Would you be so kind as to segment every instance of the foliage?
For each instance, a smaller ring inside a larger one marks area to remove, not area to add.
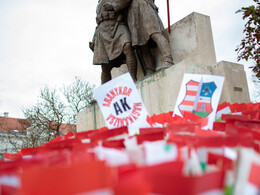
[[[248,7],[243,7],[235,13],[242,13],[243,17],[243,20],[246,20],[245,29],[244,27],[243,33],[245,33],[245,37],[242,40],[240,44],[237,48],[236,50],[238,54],[238,62],[242,59],[246,60],[251,59],[255,62],[255,66],[250,68],[253,68],[253,73],[254,71],[259,80],[260,78],[260,5],[259,0],[253,0],[255,4]]]
[[[29,126],[27,129],[27,136],[22,138],[17,136],[16,137],[17,140],[22,140],[22,144],[14,143],[16,142],[11,143],[11,139],[8,140],[15,148],[34,147],[41,145],[49,141],[60,134],[63,130],[70,131],[76,131],[76,116],[78,112],[89,106],[89,104],[93,99],[93,91],[94,87],[87,82],[83,80],[78,77],[75,77],[75,81],[69,85],[63,85],[63,87],[59,89],[53,89],[47,86],[41,89],[40,96],[37,103],[28,107],[23,109],[24,116],[29,119],[25,125]]]

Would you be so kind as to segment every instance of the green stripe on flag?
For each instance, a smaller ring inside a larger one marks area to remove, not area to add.
[[[195,114],[199,116],[204,118],[208,116],[210,114],[208,113],[203,112],[195,111]]]

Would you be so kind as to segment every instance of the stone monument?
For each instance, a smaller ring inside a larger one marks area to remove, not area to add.
[[[183,76],[186,73],[210,74],[224,76],[225,80],[220,103],[226,101],[232,103],[245,103],[250,101],[246,76],[243,65],[225,61],[217,62],[215,52],[211,25],[209,16],[204,15],[197,13],[192,13],[171,26],[171,33],[169,37],[171,52],[175,65],[155,73],[147,77],[145,77],[139,65],[137,71],[137,80],[136,85],[139,90],[149,114],[159,114],[164,112],[173,111],[179,91]],[[101,112],[97,104],[94,104],[77,114],[77,132],[99,128],[105,126],[105,123]],[[163,64],[162,56],[159,53],[158,48],[154,48],[152,52],[154,54],[154,58],[157,68]],[[115,68],[112,71],[112,76],[113,78],[127,71],[124,65],[119,68]]]
[[[131,2],[131,0],[127,0],[123,1],[119,0],[99,0],[96,11],[97,16],[96,17],[97,26],[94,35],[92,42],[89,43],[90,48],[94,53],[93,64],[97,65],[101,65],[102,72],[101,75],[101,83],[103,84],[111,79],[111,70],[115,67],[120,67],[122,63],[126,63],[128,70],[132,77],[135,82],[136,80],[136,73],[137,67],[135,55],[132,47],[130,33],[126,24],[125,21],[126,20],[124,16],[127,8]]]
[[[155,72],[156,69],[153,60],[153,56],[151,52],[151,48],[158,48],[162,56],[163,62],[162,66],[158,67],[158,69],[162,69],[170,67],[173,63],[170,46],[167,38],[168,34],[164,33],[164,28],[158,13],[158,9],[153,0],[99,0],[96,11],[96,19],[97,25],[92,42],[89,43],[90,49],[94,52],[93,63],[95,65],[101,65],[102,70],[101,79],[102,84],[112,79],[111,70],[116,67],[120,67],[125,62],[128,71],[135,82],[136,80],[137,67],[136,58],[138,58],[144,75],[149,75]],[[136,54],[134,56],[134,49]]]

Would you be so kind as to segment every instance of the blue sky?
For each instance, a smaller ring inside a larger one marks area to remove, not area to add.
[[[9,112],[10,117],[23,117],[21,110],[22,106],[27,106],[37,101],[40,89],[46,84],[52,87],[58,87],[72,82],[75,76],[79,76],[84,79],[96,85],[100,85],[100,66],[93,66],[92,61],[93,55],[91,51],[88,47],[88,42],[91,41],[95,27],[95,12],[97,0],[0,0],[0,91],[0,116],[4,112]],[[210,16],[215,44],[217,61],[225,60],[227,61],[236,62],[236,57],[235,48],[240,43],[244,23],[239,14],[235,14],[235,11],[242,7],[250,4],[251,0],[218,0],[214,1],[204,0],[184,0],[180,1],[174,0],[170,0],[171,12],[171,22],[172,24],[183,18],[192,12],[198,12]],[[166,0],[156,1],[156,3],[159,8],[159,13],[164,24],[167,25]],[[240,62],[248,65],[249,63]]]

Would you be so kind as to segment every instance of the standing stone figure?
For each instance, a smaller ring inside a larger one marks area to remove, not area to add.
[[[94,53],[94,57],[93,62],[94,65],[101,65],[102,69],[101,78],[102,85],[103,84],[111,79],[111,71],[113,67],[118,67],[125,63],[127,64],[128,70],[134,81],[136,81],[137,65],[136,58],[132,46],[131,42],[131,38],[129,30],[125,22],[125,10],[130,4],[132,0],[99,0],[98,3],[96,13],[97,14],[96,19],[97,25],[93,39],[90,43],[90,47]]]
[[[127,22],[130,30],[132,42],[132,45],[137,47],[140,51],[142,57],[145,64],[144,63],[145,74],[148,75],[156,71],[154,66],[150,50],[151,46],[150,42],[155,42],[159,49],[162,55],[163,59],[163,66],[159,67],[157,70],[163,69],[168,67],[174,64],[171,54],[170,47],[168,41],[163,34],[164,27],[158,14],[158,7],[154,4],[154,0],[133,0],[129,8],[128,7]]]

